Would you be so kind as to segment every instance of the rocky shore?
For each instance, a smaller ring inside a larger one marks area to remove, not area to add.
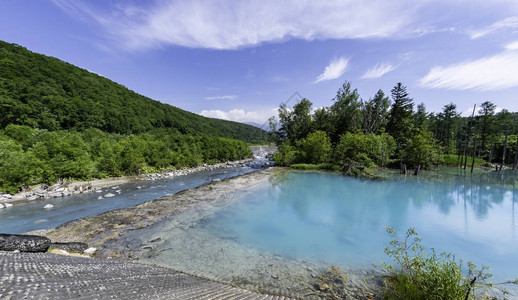
[[[174,170],[170,170],[159,173],[145,174],[138,176],[128,176],[116,178],[100,179],[96,179],[89,181],[75,181],[62,180],[52,185],[40,185],[14,195],[8,194],[0,194],[0,209],[8,208],[16,203],[20,203],[42,199],[48,199],[68,196],[74,194],[88,193],[98,191],[104,187],[120,185],[132,180],[153,180],[177,177],[203,171],[236,167],[243,167],[249,165],[253,159],[244,159],[246,160],[232,161],[214,164],[204,164],[193,168],[189,168]],[[115,194],[109,193],[108,197]]]

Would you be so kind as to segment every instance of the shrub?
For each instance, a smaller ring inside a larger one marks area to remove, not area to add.
[[[492,289],[496,285],[487,281],[492,275],[488,273],[489,267],[483,266],[478,269],[476,265],[469,261],[465,267],[462,261],[457,262],[451,253],[442,253],[438,256],[433,248],[429,254],[421,244],[421,240],[414,228],[407,229],[406,239],[398,240],[396,230],[387,227],[387,232],[395,237],[390,241],[390,246],[385,247],[385,253],[395,261],[396,266],[383,264],[384,269],[390,274],[385,280],[387,299],[457,299],[461,300],[468,299],[473,299],[478,290],[490,291],[494,294]],[[513,281],[509,281],[499,284],[518,284],[518,278]],[[508,293],[503,289],[498,288],[504,294]]]

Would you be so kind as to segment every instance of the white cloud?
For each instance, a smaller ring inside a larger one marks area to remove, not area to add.
[[[518,16],[512,16],[514,17],[509,17],[494,23],[491,25],[485,28],[480,29],[471,33],[471,38],[474,39],[479,38],[486,35],[498,30],[506,28],[517,29],[518,27]]]
[[[315,83],[323,81],[330,80],[338,78],[344,74],[347,70],[349,59],[343,57],[341,58],[335,59],[330,62],[328,66],[326,66],[324,72],[320,75],[319,75],[315,81]]]
[[[360,0],[334,0],[324,1],[302,0],[288,0],[284,1],[272,0],[255,1],[251,0],[235,1],[227,0],[205,1],[201,0],[181,1],[167,1],[163,0],[138,2],[124,1],[110,2],[101,8],[85,0],[51,0],[58,6],[73,17],[101,26],[103,31],[125,48],[134,49],[154,48],[170,44],[196,48],[233,49],[256,45],[264,42],[279,41],[294,38],[306,40],[323,39],[339,39],[382,38],[410,34],[416,29],[411,25],[417,18],[416,13],[424,4],[419,1],[404,0],[400,1],[373,0],[368,2]],[[397,19],[390,12],[397,12]]]
[[[505,47],[505,49],[510,50],[518,50],[518,41],[514,41],[516,42],[513,42],[509,44],[508,43]]]
[[[379,78],[388,73],[392,71],[397,67],[393,65],[388,63],[378,63],[373,67],[368,70],[362,77],[362,78],[366,79],[370,79]]]
[[[266,124],[269,118],[277,114],[277,108],[273,108],[269,110],[257,111],[246,111],[242,109],[233,109],[229,111],[217,110],[201,110],[200,115],[207,117],[233,121],[245,123],[246,122],[254,122],[260,124]]]
[[[427,75],[419,80],[419,85],[428,88],[439,88],[461,90],[466,90],[470,89],[486,91],[493,90],[499,90],[518,86],[518,51],[505,51],[496,55],[482,58],[474,61],[461,63],[444,67],[435,67],[430,70]]]
[[[236,95],[220,95],[216,96],[210,96],[204,98],[207,100],[231,100],[236,99],[240,96]]]

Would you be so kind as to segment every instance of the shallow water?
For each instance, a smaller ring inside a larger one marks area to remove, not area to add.
[[[49,199],[17,204],[7,209],[0,210],[0,233],[22,233],[40,229],[50,229],[69,221],[88,216],[94,216],[115,209],[126,208],[170,194],[209,183],[214,178],[224,179],[248,173],[262,167],[265,162],[259,160],[250,167],[238,167],[206,171],[165,179],[153,180],[137,180],[113,187],[103,188],[101,193],[92,192],[87,194],[80,194],[59,198]],[[108,193],[115,193],[115,197],[102,199],[97,198]],[[47,204],[55,205],[52,209],[42,209]],[[120,190],[121,194],[117,194],[115,190]],[[138,185],[142,188],[137,189]]]
[[[385,231],[385,226],[391,226],[402,234],[410,227],[415,227],[423,239],[423,246],[453,253],[457,258],[489,266],[497,281],[518,277],[518,226],[515,219],[517,198],[514,186],[518,184],[515,172],[492,172],[475,175],[464,175],[456,170],[438,173],[422,173],[420,177],[388,175],[391,179],[383,181],[371,181],[320,172],[289,172],[273,179],[262,188],[250,192],[239,201],[235,201],[203,219],[192,229],[221,240],[230,240],[251,249],[296,260],[323,261],[330,264],[366,267],[389,260],[383,252],[390,238]]]

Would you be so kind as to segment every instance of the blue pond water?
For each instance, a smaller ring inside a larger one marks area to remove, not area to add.
[[[497,173],[493,172],[476,175],[457,174],[453,171],[448,174],[424,174],[418,177],[397,175],[386,181],[372,181],[346,177],[335,174],[316,172],[288,172],[270,181],[268,185],[249,194],[241,200],[221,209],[198,225],[220,237],[236,240],[240,243],[264,251],[296,259],[325,261],[331,264],[364,267],[390,260],[384,255],[384,247],[390,239],[384,228],[389,225],[402,234],[410,227],[415,227],[423,239],[423,245],[428,248],[433,247],[440,252],[445,251],[454,253],[460,259],[490,266],[496,279],[506,279],[518,277],[518,226],[515,219],[517,199],[515,187],[518,177],[512,172]]]
[[[139,180],[119,185],[117,190],[121,190],[121,194],[111,198],[97,199],[100,195],[115,191],[110,188],[103,188],[101,193],[81,194],[14,205],[7,209],[0,210],[0,233],[22,233],[40,229],[48,229],[56,227],[68,221],[84,217],[97,215],[115,209],[129,207],[167,195],[209,183],[213,179],[217,178],[221,179],[233,177],[251,172],[263,166],[264,161],[259,161],[248,167],[239,167],[200,172],[188,175],[165,179],[150,181]],[[55,206],[51,209],[42,209],[48,203]],[[137,190],[137,186],[142,187]]]

